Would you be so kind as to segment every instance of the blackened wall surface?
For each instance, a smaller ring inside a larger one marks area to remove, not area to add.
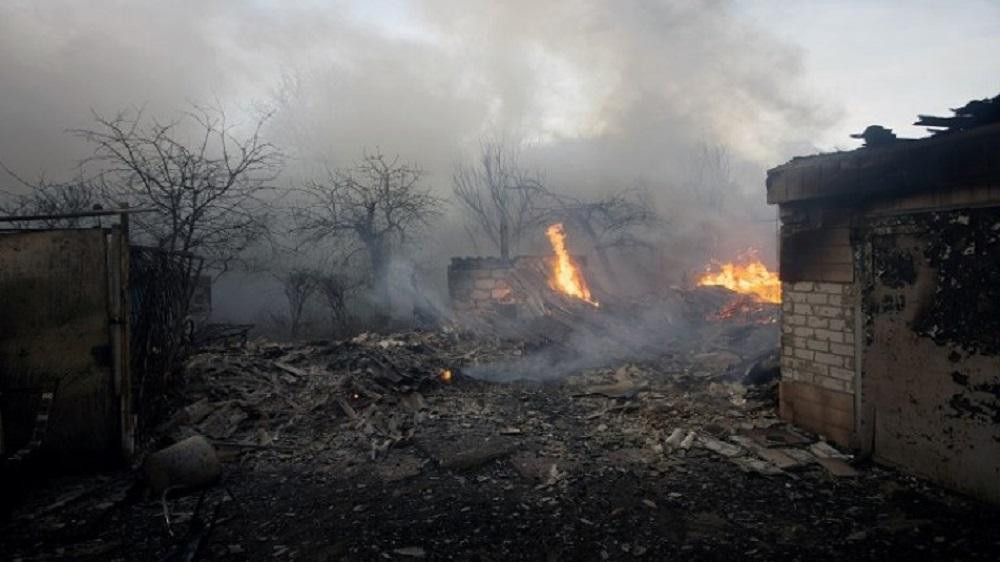
[[[872,452],[877,460],[897,465],[965,491],[1000,503],[1000,280],[1000,207],[907,214],[873,219],[866,229],[859,264],[863,314],[861,415],[859,433],[862,447]]]

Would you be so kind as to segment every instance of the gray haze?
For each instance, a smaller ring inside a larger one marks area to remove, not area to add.
[[[59,171],[87,152],[61,131],[88,124],[90,109],[107,113],[131,104],[146,105],[150,113],[169,116],[190,101],[219,101],[230,107],[247,108],[256,103],[278,103],[282,110],[275,133],[303,158],[337,162],[354,158],[360,147],[377,145],[423,164],[444,184],[453,160],[486,130],[513,131],[545,148],[554,173],[566,173],[566,181],[619,182],[641,176],[657,181],[678,176],[698,143],[723,143],[759,169],[801,149],[828,118],[801,86],[802,67],[796,51],[736,17],[730,2],[444,2],[210,2],[12,1],[0,5],[0,121],[4,125],[0,151],[4,161],[27,174]]]
[[[581,195],[640,185],[653,191],[657,207],[672,221],[672,239],[664,241],[664,254],[697,252],[693,263],[749,244],[764,246],[764,258],[770,261],[774,213],[763,204],[763,171],[795,154],[813,151],[811,143],[839,114],[805,86],[801,51],[767,33],[728,1],[473,2],[453,0],[353,2],[203,1],[139,2],[5,1],[0,8],[0,160],[25,176],[65,177],[89,149],[62,131],[89,125],[91,109],[106,114],[131,105],[144,105],[148,114],[170,118],[192,101],[222,104],[235,116],[268,105],[278,110],[267,134],[291,155],[282,185],[294,185],[323,167],[349,164],[368,146],[423,165],[429,183],[443,197],[450,196],[450,174],[456,161],[472,153],[480,136],[497,131],[524,141],[526,160],[543,170],[550,188]],[[697,194],[699,152],[705,147],[724,147],[731,156],[732,174],[725,208],[704,205]],[[449,255],[475,253],[452,208],[417,261],[440,272]]]

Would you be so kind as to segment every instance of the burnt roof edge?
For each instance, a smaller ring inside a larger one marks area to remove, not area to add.
[[[781,204],[801,201],[862,195],[876,196],[960,187],[981,184],[1000,183],[1000,123],[912,141],[900,141],[887,146],[862,148],[855,150],[795,158],[768,171],[766,180],[767,200],[768,204]]]

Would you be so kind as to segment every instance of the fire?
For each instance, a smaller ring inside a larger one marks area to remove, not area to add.
[[[555,254],[555,259],[550,285],[553,289],[586,302],[596,307],[600,304],[592,299],[589,289],[579,268],[573,262],[566,248],[565,239],[565,231],[562,223],[556,223],[548,227],[546,232]]]
[[[449,382],[453,379],[453,374],[451,370],[447,369],[442,370],[439,376],[440,380],[444,382]]]
[[[728,262],[717,265],[721,270],[715,273],[707,273],[699,278],[697,282],[697,286],[714,285],[722,286],[742,294],[752,295],[763,301],[774,303],[781,303],[781,284],[777,273],[769,271],[763,263],[751,255],[740,263]]]

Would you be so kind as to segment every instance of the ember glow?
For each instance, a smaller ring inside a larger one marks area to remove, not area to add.
[[[453,374],[451,370],[447,369],[442,370],[439,376],[439,379],[444,382],[449,382],[453,379]]]
[[[565,231],[562,223],[556,223],[548,227],[546,233],[552,246],[555,256],[552,275],[549,281],[551,287],[555,290],[567,295],[584,301],[596,307],[600,304],[592,299],[589,289],[579,268],[573,261],[566,248],[565,239]]]
[[[715,272],[709,272],[699,278],[697,282],[698,286],[712,285],[725,287],[738,293],[752,295],[766,302],[781,303],[781,284],[777,273],[768,270],[766,266],[756,258],[741,260],[741,263],[731,262],[718,264]]]

